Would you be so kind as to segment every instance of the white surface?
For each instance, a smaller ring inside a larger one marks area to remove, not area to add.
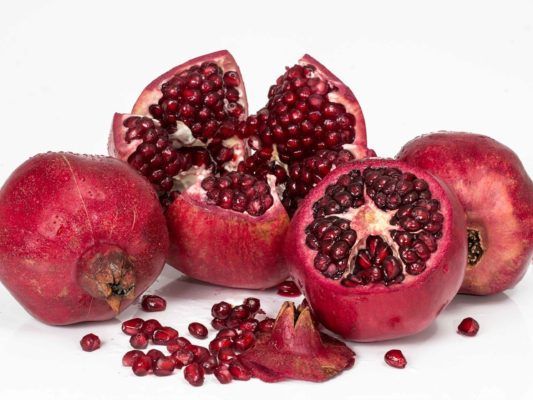
[[[46,2],[4,2],[0,14],[0,111],[0,183],[27,157],[46,150],[67,150],[85,153],[104,153],[112,112],[128,112],[141,89],[156,75],[194,56],[227,47],[233,53],[243,70],[252,112],[264,104],[268,87],[287,65],[292,65],[305,51],[318,58],[353,89],[365,112],[370,144],[381,156],[394,156],[404,142],[419,134],[437,129],[464,130],[488,134],[516,151],[531,175],[533,168],[531,137],[533,133],[533,5],[532,1],[487,2],[446,1],[437,6],[428,2],[273,2],[204,2]],[[145,399],[160,396],[167,398],[238,399],[312,398],[419,399],[533,399],[533,385],[530,376],[533,347],[533,277],[531,270],[517,288],[491,298],[458,297],[426,332],[410,338],[375,344],[351,344],[359,356],[354,369],[323,385],[294,382],[270,385],[255,381],[220,386],[209,377],[202,388],[192,388],[178,374],[165,378],[138,378],[120,364],[121,355],[129,348],[118,321],[61,328],[48,327],[35,321],[0,286],[0,399]],[[219,299],[238,301],[250,294],[264,299],[268,313],[275,313],[283,299],[271,293],[227,290],[181,279],[176,272],[168,268],[150,291],[164,295],[170,303],[167,311],[156,317],[184,331],[191,320],[209,323],[209,305]],[[401,348],[410,362],[405,370],[394,370],[383,363],[383,353],[390,348]],[[454,333],[457,325],[464,316],[477,317],[482,327],[477,338],[465,338]],[[104,340],[102,349],[92,354],[79,350],[78,339],[91,330]],[[134,315],[145,316],[135,305],[119,317],[120,321]]]

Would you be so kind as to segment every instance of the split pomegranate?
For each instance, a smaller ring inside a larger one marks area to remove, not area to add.
[[[0,280],[30,314],[48,324],[65,325],[79,322],[110,319],[134,301],[156,279],[163,267],[168,247],[168,234],[164,224],[164,217],[153,188],[127,165],[113,158],[49,152],[31,158],[14,171],[0,191]]]
[[[405,357],[401,351],[401,350],[394,349],[387,351],[387,352],[384,357],[385,362],[390,366],[395,367],[393,368],[404,369],[407,364],[407,362]]]
[[[80,340],[80,344],[82,349],[87,352],[91,352],[100,348],[101,342],[98,336],[94,334],[91,333],[86,335]]]
[[[165,207],[171,242],[168,263],[191,277],[219,285],[244,288],[268,288],[280,282],[289,275],[281,257],[283,240],[289,223],[287,210],[292,213],[306,193],[334,167],[353,159],[373,154],[367,149],[364,120],[358,103],[350,90],[322,65],[309,56],[304,56],[296,66],[289,68],[270,90],[268,104],[256,115],[248,117],[245,89],[239,69],[232,56],[226,51],[219,51],[187,62],[162,75],[147,86],[137,101],[131,115],[115,114],[109,145],[110,154],[126,161],[154,184]],[[278,194],[283,192],[283,206]]]
[[[409,142],[402,148],[397,157],[410,164],[427,170],[443,179],[456,193],[467,215],[467,230],[462,234],[468,238],[468,257],[466,265],[466,274],[460,292],[469,294],[486,295],[501,292],[517,284],[523,277],[531,261],[533,253],[533,183],[515,153],[504,145],[486,136],[456,132],[438,132],[421,136]]]
[[[463,210],[453,192],[444,184],[428,173],[394,160],[371,159],[339,167],[324,179],[306,198],[294,217],[286,239],[285,256],[296,282],[302,289],[317,319],[328,328],[348,339],[360,341],[382,340],[413,334],[427,327],[456,294],[464,275],[466,255],[465,219]]]
[[[474,319],[470,317],[466,317],[468,318],[463,319],[460,324],[459,324],[457,329],[458,333],[459,333],[466,336],[476,336],[479,330],[479,323]]]
[[[257,339],[251,347],[239,355],[238,359],[246,369],[252,375],[266,382],[276,382],[288,379],[295,379],[318,382],[327,380],[353,365],[355,354],[343,343],[323,333],[319,332],[313,319],[309,308],[305,306],[296,309],[293,303],[285,302],[281,308],[271,333],[259,333]],[[234,378],[238,379],[234,370],[241,372],[238,364],[230,364],[229,370]]]

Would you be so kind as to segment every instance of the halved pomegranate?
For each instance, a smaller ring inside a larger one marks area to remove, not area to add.
[[[292,214],[301,198],[333,168],[355,158],[372,154],[366,147],[366,134],[361,109],[353,94],[333,74],[311,57],[306,56],[284,74],[270,90],[268,105],[255,116],[248,117],[245,91],[239,69],[231,55],[226,51],[219,51],[190,61],[167,72],[146,87],[133,108],[133,115],[115,114],[108,150],[113,155],[127,161],[155,185],[165,208],[172,243],[168,263],[193,278],[226,286],[248,288],[267,288],[280,282],[289,275],[281,256],[281,246],[290,221],[286,209]],[[283,193],[283,205],[280,199],[279,193]],[[274,136],[269,140],[271,129]]]
[[[318,320],[328,328],[348,339],[360,341],[374,341],[399,337],[419,332],[428,326],[456,294],[464,275],[466,256],[465,220],[464,213],[455,195],[437,178],[421,170],[393,160],[371,159],[349,163],[338,168],[325,178],[304,200],[294,217],[288,232],[284,252],[292,274],[304,293]]]

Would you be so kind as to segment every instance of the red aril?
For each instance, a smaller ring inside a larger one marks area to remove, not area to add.
[[[86,335],[80,340],[80,344],[83,350],[87,352],[91,352],[100,348],[101,342],[98,336],[94,334],[91,333]]]
[[[145,295],[142,299],[142,306],[143,310],[149,312],[153,312],[164,311],[166,308],[166,300],[159,296],[155,295]]]

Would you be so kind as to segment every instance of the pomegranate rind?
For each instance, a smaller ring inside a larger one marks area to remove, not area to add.
[[[226,50],[223,50],[206,54],[188,61],[171,69],[152,81],[143,91],[135,103],[132,110],[132,114],[147,116],[151,115],[148,108],[151,104],[157,104],[158,100],[162,97],[161,85],[177,74],[190,68],[191,66],[198,65],[204,62],[213,62],[217,64],[225,71],[236,71],[241,78],[241,82],[238,88],[240,95],[239,103],[244,107],[245,112],[241,115],[240,120],[245,120],[247,115],[248,106],[244,82],[241,72],[233,56]]]
[[[303,307],[297,315],[293,302],[285,302],[282,306],[271,333],[261,333],[253,347],[238,356],[242,364],[252,371],[253,376],[267,382],[277,382],[289,379],[322,382],[332,378],[344,370],[353,366],[355,359],[355,353],[343,343],[323,333],[319,332],[312,317],[309,307]]]
[[[129,143],[125,141],[125,136],[127,129],[123,124],[126,119],[136,115],[129,114],[115,113],[113,118],[112,125],[108,140],[108,154],[113,157],[117,158],[124,161],[127,161],[129,156],[134,153],[137,148],[143,141],[142,139],[137,139],[133,140]],[[160,126],[157,120],[153,120],[156,126]]]
[[[334,170],[310,192],[294,216],[287,234],[284,255],[291,274],[304,293],[318,321],[332,331],[349,340],[368,342],[397,338],[414,334],[427,328],[437,316],[449,303],[457,293],[464,276],[467,251],[465,215],[459,202],[454,193],[439,179],[421,170],[395,160],[383,159],[368,159],[348,163]],[[313,260],[316,253],[305,244],[305,229],[313,220],[313,204],[324,195],[325,189],[341,175],[356,169],[363,170],[367,167],[381,167],[398,168],[404,172],[411,172],[428,183],[433,196],[441,201],[441,212],[447,221],[443,224],[442,237],[437,250],[428,261],[426,271],[418,276],[407,275],[402,283],[388,286],[379,283],[349,287],[342,286],[339,281],[326,278],[313,266]]]
[[[427,170],[443,179],[456,193],[467,215],[467,226],[480,232],[484,253],[479,261],[473,266],[467,265],[465,278],[460,290],[461,293],[480,295],[487,295],[501,292],[516,285],[525,274],[533,256],[533,183],[516,154],[511,149],[489,137],[471,133],[440,131],[420,136],[407,143],[398,153],[397,158],[410,164]]]
[[[311,64],[317,68],[315,72],[321,78],[328,81],[338,89],[329,93],[328,98],[330,101],[340,103],[345,106],[347,111],[355,117],[355,131],[356,133],[354,143],[342,146],[354,155],[356,159],[360,159],[375,156],[375,152],[367,147],[366,125],[362,109],[357,99],[351,89],[347,86],[335,75],[322,64],[310,55],[306,54],[299,60],[299,65],[304,65]]]
[[[274,203],[263,215],[253,217],[247,214],[224,209],[206,203],[199,182],[192,186],[172,203],[166,213],[171,245],[167,262],[172,266],[192,278],[218,285],[237,288],[262,289],[275,286],[287,278],[288,271],[283,261],[282,252],[284,239],[289,225],[289,218],[277,195],[272,191]]]
[[[120,305],[122,311],[153,283],[163,268],[168,247],[168,237],[163,213],[155,192],[149,183],[125,163],[110,157],[77,155],[69,153],[47,153],[35,156],[24,163],[12,173],[0,191],[0,280],[25,309],[36,318],[48,324],[65,325],[85,321],[107,320],[117,316],[104,299],[91,297],[80,285],[77,276],[81,256],[97,245],[112,245],[121,248],[133,261],[135,268],[135,288],[133,297],[124,297]]]

